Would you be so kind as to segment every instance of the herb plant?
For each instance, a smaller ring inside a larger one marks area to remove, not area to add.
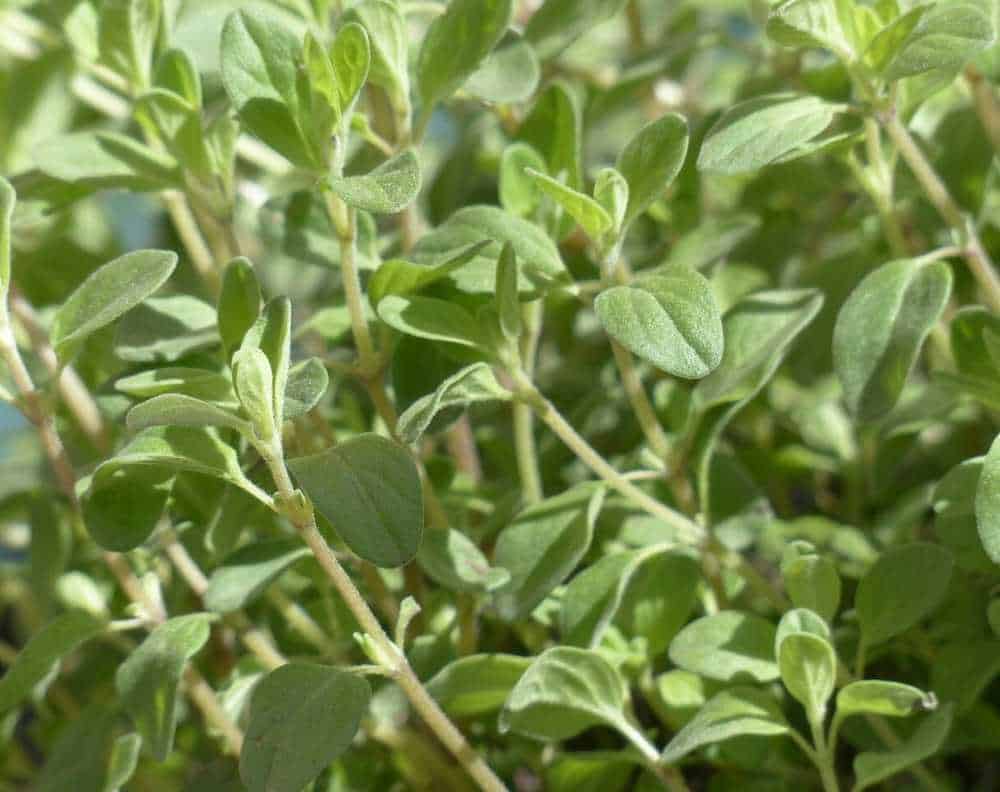
[[[993,789],[1000,741],[1000,383],[1000,116],[997,0],[543,0],[203,0],[8,0],[0,6],[0,419],[0,664],[0,788],[51,791],[601,790]]]

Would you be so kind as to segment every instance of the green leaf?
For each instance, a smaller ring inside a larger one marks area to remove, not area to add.
[[[203,612],[172,618],[155,628],[136,650],[120,665],[115,676],[115,685],[123,706],[155,758],[159,761],[165,761],[172,750],[177,718],[177,697],[180,680],[187,662],[202,648],[209,638],[211,616]]]
[[[133,86],[143,88],[149,85],[153,57],[161,15],[161,0],[105,0],[100,5],[99,28],[99,45],[101,60],[129,79]]]
[[[269,443],[278,429],[275,419],[276,409],[273,399],[274,393],[274,377],[268,358],[261,349],[254,347],[241,347],[234,356],[232,361],[236,391],[244,413],[253,429],[251,436],[265,443]]]
[[[203,600],[207,609],[217,613],[226,613],[244,608],[255,600],[285,571],[299,560],[309,555],[309,550],[297,539],[265,541],[245,546],[224,559],[219,567],[212,572]]]
[[[708,218],[695,229],[681,237],[671,248],[668,264],[672,266],[700,269],[727,255],[755,233],[761,227],[761,221],[755,214],[741,213],[721,218]]]
[[[45,765],[31,787],[38,792],[63,792],[67,789],[101,792],[107,775],[109,755],[113,748],[115,732],[119,714],[113,707],[105,703],[96,703],[74,715],[59,733],[54,743],[47,753]]]
[[[689,139],[687,122],[681,115],[669,113],[643,127],[626,145],[618,157],[616,167],[628,184],[628,206],[623,222],[626,227],[664,193],[679,173],[686,157]]]
[[[227,18],[222,30],[221,49],[221,70],[223,85],[245,128],[294,163],[308,168],[318,164],[309,149],[299,121],[299,100],[297,88],[297,69],[303,58],[301,40],[275,16],[248,9],[235,12]]]
[[[758,682],[767,682],[779,678],[779,669],[774,659],[775,627],[769,622],[754,614],[735,611],[723,611],[694,621],[681,630],[670,645],[669,655],[672,662],[678,666],[706,677],[727,682],[747,677]]]
[[[508,401],[512,395],[497,382],[490,366],[484,363],[476,363],[462,369],[442,382],[436,390],[413,403],[399,418],[396,429],[398,437],[405,443],[415,444],[425,432],[436,430],[450,423],[471,404],[497,400]]]
[[[837,668],[836,656],[832,647],[826,639],[810,633],[797,632],[787,636],[780,644],[778,658],[782,681],[788,690],[804,707],[811,723],[821,724],[825,717],[827,703],[834,690]]]
[[[790,93],[782,93],[759,97],[739,103],[725,112],[709,131],[701,148],[698,159],[698,169],[726,173],[737,173],[755,170],[790,154],[815,138],[829,126],[838,110],[837,106],[813,96]]]
[[[977,53],[988,47],[995,41],[996,33],[987,9],[980,2],[957,0],[951,2],[935,4],[922,15],[914,28],[884,70],[884,77],[889,80],[897,80],[933,70],[957,70]]]
[[[963,569],[973,571],[992,572],[994,561],[985,553],[986,540],[980,536],[976,513],[978,489],[985,457],[976,457],[964,461],[950,470],[935,486],[932,498],[932,505],[935,513],[934,532],[939,542],[953,553],[957,565]]]
[[[211,401],[235,404],[235,397],[228,377],[216,372],[205,369],[181,367],[164,367],[152,369],[119,379],[115,383],[115,389],[134,398],[144,399],[168,393],[177,393]]]
[[[944,597],[951,579],[953,564],[952,556],[947,550],[928,542],[915,542],[887,549],[872,566],[860,581],[855,598],[855,606],[863,642],[868,646],[884,641],[909,629],[936,609]]]
[[[915,687],[897,682],[877,680],[861,680],[850,683],[840,690],[837,697],[837,716],[842,718],[857,714],[871,714],[889,717],[905,717],[936,708],[936,697],[931,693],[927,693]]]
[[[16,194],[14,189],[6,179],[0,176],[0,305],[4,305],[0,312],[6,312],[7,296],[10,284],[12,237],[11,229],[13,214],[16,202]]]
[[[433,231],[423,236],[413,250],[414,260],[418,263],[431,263],[453,258],[472,244],[488,240],[492,243],[463,267],[448,276],[462,292],[492,294],[495,286],[495,267],[503,245],[509,242],[513,247],[519,262],[519,290],[523,296],[530,297],[568,282],[569,277],[556,246],[539,227],[496,207],[484,206],[464,207],[451,215],[446,222]]]
[[[777,658],[780,654],[780,648],[783,641],[786,637],[796,634],[807,634],[819,637],[828,642],[831,638],[831,631],[826,621],[816,613],[806,608],[795,608],[784,613],[779,622],[775,636],[774,653]]]
[[[603,487],[588,483],[576,486],[555,497],[549,498],[522,511],[497,537],[493,563],[511,573],[511,580],[494,594],[494,603],[500,617],[506,621],[517,621],[524,618],[559,584],[568,577],[589,548],[593,535],[595,521],[602,505],[605,492]]]
[[[518,295],[518,264],[512,244],[506,243],[498,260],[496,279],[495,302],[501,333],[509,342],[516,342],[521,333],[521,307]]]
[[[563,642],[573,645],[595,648],[617,611],[627,586],[638,564],[641,551],[630,551],[604,556],[575,575],[567,586],[562,600],[560,614],[560,629]]]
[[[404,334],[436,341],[442,341],[470,347],[488,348],[489,342],[475,317],[460,305],[440,299],[412,295],[408,296],[389,295],[381,300],[377,308],[379,317],[391,327]]]
[[[240,759],[240,776],[250,792],[298,792],[317,777],[332,761],[349,747],[368,709],[371,693],[369,685],[363,677],[326,666],[303,663],[290,663],[269,673],[255,688],[250,707],[250,721]]]
[[[624,223],[629,201],[629,185],[622,174],[614,168],[603,168],[598,174],[595,180],[593,195],[595,200],[601,205],[612,219],[612,227],[616,235],[620,235]]]
[[[366,29],[370,46],[371,62],[368,77],[370,81],[402,97],[409,96],[408,47],[406,21],[398,5],[388,0],[365,0],[345,11],[344,20],[358,22]]]
[[[416,66],[418,91],[425,115],[433,105],[450,97],[479,67],[507,30],[513,14],[513,0],[452,0],[441,15],[432,22],[424,36]]]
[[[505,148],[502,156],[498,174],[500,203],[506,211],[521,217],[530,217],[536,210],[541,200],[541,190],[536,180],[529,175],[530,170],[544,172],[546,164],[540,153],[528,144],[515,142]]]
[[[271,396],[274,426],[280,428],[284,419],[284,401],[288,383],[290,363],[291,327],[291,304],[287,297],[277,297],[268,302],[262,315],[246,333],[241,346],[241,350],[259,349],[267,358],[273,377]],[[237,380],[240,375],[236,372]]]
[[[405,295],[420,291],[441,280],[470,262],[490,241],[483,240],[459,250],[453,255],[438,263],[431,265],[420,265],[401,259],[391,259],[382,263],[369,280],[366,289],[371,304],[378,305],[384,297],[391,294]]]
[[[525,35],[538,49],[543,58],[548,58],[556,54],[592,28],[615,16],[624,8],[626,0],[546,0],[542,5],[531,17],[526,28]]]
[[[511,32],[504,39],[490,54],[474,73],[469,76],[464,85],[464,90],[471,95],[488,102],[499,104],[509,104],[527,100],[535,93],[540,79],[540,66],[534,48],[518,34]]]
[[[715,405],[744,400],[757,393],[776,371],[792,342],[815,317],[823,304],[823,296],[818,291],[804,289],[758,292],[744,299],[726,314],[723,320],[725,348],[722,360],[716,370],[696,386],[693,397],[696,407],[703,411]]]
[[[299,363],[289,369],[284,400],[284,420],[291,420],[309,412],[317,405],[327,389],[329,382],[329,376],[325,366],[319,358],[313,357]]]
[[[529,168],[525,171],[536,183],[540,191],[555,200],[581,227],[592,240],[599,241],[613,226],[613,219],[597,201],[536,170]]]
[[[197,66],[189,54],[183,49],[174,48],[165,52],[158,58],[155,79],[156,85],[182,98],[194,109],[200,109],[203,104],[203,93],[200,75]]]
[[[427,690],[450,717],[457,718],[478,717],[500,709],[531,663],[533,659],[506,654],[479,654],[461,658],[452,662],[439,671],[426,685]]]
[[[812,553],[792,553],[785,556],[782,560],[781,568],[782,578],[790,599],[797,608],[804,608],[815,612],[827,622],[831,622],[836,614],[840,601],[841,593],[841,581],[835,563],[827,557]]]
[[[996,564],[1000,564],[1000,437],[996,437],[983,463],[975,495],[975,515],[979,538],[988,557]]]
[[[978,637],[973,640],[963,640],[945,645],[937,652],[931,671],[931,687],[941,700],[952,703],[958,713],[967,713],[976,706],[987,687],[1000,672],[1000,642],[992,639]],[[978,624],[980,616],[976,614]]]
[[[150,297],[127,313],[117,325],[115,336],[115,353],[120,359],[132,362],[175,362],[197,351],[216,346],[218,342],[215,310],[207,303],[187,295],[174,295],[165,297]]]
[[[329,521],[350,549],[366,560],[383,567],[401,566],[411,560],[417,552],[423,531],[423,500],[419,473],[409,453],[396,443],[374,434],[362,434],[317,455],[289,460],[289,468],[320,514]]]
[[[865,62],[877,73],[883,72],[906,43],[924,15],[931,5],[919,5],[900,15],[878,32],[867,46],[864,55]]]
[[[888,751],[882,752],[871,751],[859,753],[854,760],[854,769],[856,780],[853,792],[860,792],[937,753],[944,743],[950,729],[952,720],[952,706],[946,706],[924,718],[913,734],[902,744]]]
[[[951,293],[952,275],[946,263],[927,258],[898,260],[882,266],[865,277],[852,293],[839,312],[833,338],[834,366],[843,388],[847,405],[859,420],[872,420],[887,413],[898,401],[908,376],[915,364],[925,339],[942,314]]]
[[[578,190],[583,189],[582,168],[582,114],[578,103],[570,88],[562,82],[555,81],[542,92],[519,131],[519,140],[529,144],[542,155],[547,167],[543,170],[554,177],[564,178],[567,185]]]
[[[224,271],[217,307],[217,316],[218,328],[228,359],[239,348],[246,333],[259,317],[261,305],[261,289],[251,262],[246,257],[238,257],[229,262]]]
[[[50,332],[51,342],[61,361],[68,361],[79,349],[84,340],[97,330],[111,323],[136,306],[163,285],[173,272],[177,262],[177,255],[171,251],[143,250],[126,254],[102,266],[85,279],[55,313]]]
[[[106,622],[82,611],[70,611],[56,618],[45,625],[34,634],[6,670],[0,681],[0,716],[15,707],[32,692],[33,688],[49,674],[56,663],[83,643],[101,633],[105,628]]]
[[[355,22],[348,22],[339,29],[330,49],[330,59],[336,80],[336,87],[339,100],[339,113],[345,117],[349,115],[359,94],[368,76],[371,63],[371,50],[367,34],[363,26]]]
[[[154,191],[179,187],[182,182],[177,162],[171,157],[122,134],[112,132],[101,131],[97,132],[77,132],[45,139],[33,149],[32,155],[40,170],[53,178],[81,187],[86,191],[121,188],[139,191]]]
[[[841,9],[845,6],[837,0],[789,0],[773,8],[768,17],[766,30],[769,37],[780,44],[795,47],[813,47],[829,49],[840,58],[849,61],[853,59],[850,31],[853,26],[849,20],[846,31]],[[851,13],[852,8],[848,7],[847,14]]]
[[[508,697],[500,716],[500,731],[512,731],[541,740],[566,740],[593,726],[604,724],[618,729],[625,722],[623,712],[627,692],[625,684],[618,672],[598,653],[573,647],[557,647],[547,650],[537,657],[520,679]]]
[[[249,433],[252,426],[234,414],[206,401],[180,394],[163,394],[155,397],[132,408],[127,415],[126,424],[129,430],[135,432],[154,426],[181,426],[196,427],[213,426],[233,429],[242,433]]]
[[[449,528],[444,530],[438,529],[425,532],[417,556],[419,564],[429,576],[443,587],[452,591],[478,593],[491,592],[503,586],[511,577],[506,570],[491,566],[489,561],[476,544],[459,531]]]
[[[678,732],[664,749],[661,760],[664,764],[673,764],[691,752],[703,746],[746,735],[771,736],[787,734],[790,729],[776,701],[767,692],[747,687],[735,687],[717,694],[700,709],[695,717]]]
[[[139,467],[124,467],[110,470],[100,470],[92,477],[89,489],[81,504],[83,520],[89,534],[99,546],[107,550],[123,552],[136,548],[148,539],[163,516],[172,489],[175,470]]]
[[[331,177],[328,181],[329,188],[350,206],[379,214],[393,214],[401,211],[415,199],[420,190],[421,176],[419,163],[413,149],[409,149],[385,162],[366,175],[346,177]]]
[[[595,301],[595,309],[602,324],[609,335],[639,357],[670,374],[689,379],[703,378],[712,372],[722,361],[724,343],[722,319],[707,279],[694,270],[667,267],[637,278],[629,286],[616,286],[601,292]]]
[[[119,792],[132,777],[138,766],[142,744],[142,735],[131,733],[120,736],[116,739],[109,758],[107,776],[103,792]]]

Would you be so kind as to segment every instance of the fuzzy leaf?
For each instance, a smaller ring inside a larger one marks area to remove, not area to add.
[[[330,178],[328,182],[331,190],[350,206],[379,214],[393,214],[401,211],[414,200],[420,189],[421,177],[419,163],[413,149],[409,149],[385,162],[367,174],[360,176]]]
[[[532,659],[506,654],[479,654],[461,658],[450,663],[426,683],[427,690],[450,716],[456,718],[474,717],[490,713],[500,709],[517,683],[531,664]]]
[[[767,682],[778,678],[779,670],[774,658],[775,626],[755,614],[733,611],[722,611],[694,621],[681,630],[670,645],[669,657],[677,666],[713,679],[730,681],[748,678],[760,682]]]
[[[687,122],[681,115],[669,113],[643,127],[625,146],[618,158],[616,168],[623,176],[628,185],[628,202],[624,220],[626,227],[664,193],[679,173],[686,157],[689,139]]]

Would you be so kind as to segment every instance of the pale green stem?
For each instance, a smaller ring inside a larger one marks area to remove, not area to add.
[[[827,743],[823,733],[822,724],[810,718],[810,727],[815,747],[815,752],[812,758],[820,774],[824,792],[839,792],[839,784],[836,775],[832,750]]]
[[[679,773],[674,772],[660,762],[660,753],[654,745],[648,741],[640,731],[630,723],[623,719],[620,723],[616,724],[617,729],[638,751],[642,755],[645,765],[657,778],[663,787],[674,792],[686,792],[688,789]]]
[[[947,188],[924,155],[917,143],[895,113],[891,111],[879,114],[879,120],[922,187],[927,197],[964,245],[963,251],[969,267],[984,293],[985,300],[992,310],[1000,312],[1000,280],[975,228],[949,193]]]
[[[524,502],[529,505],[539,502],[544,498],[544,494],[534,433],[534,412],[528,404],[518,401],[513,406],[514,438],[516,457]],[[532,378],[536,367],[537,352],[541,331],[542,301],[535,301],[522,306],[523,332],[521,340],[521,359],[527,375]]]

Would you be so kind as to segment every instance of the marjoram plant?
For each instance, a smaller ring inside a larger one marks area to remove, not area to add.
[[[395,790],[551,792],[996,789],[1000,743],[1000,345],[1000,56],[998,0],[2,0],[0,13],[0,385],[0,790],[50,792],[381,792]]]

